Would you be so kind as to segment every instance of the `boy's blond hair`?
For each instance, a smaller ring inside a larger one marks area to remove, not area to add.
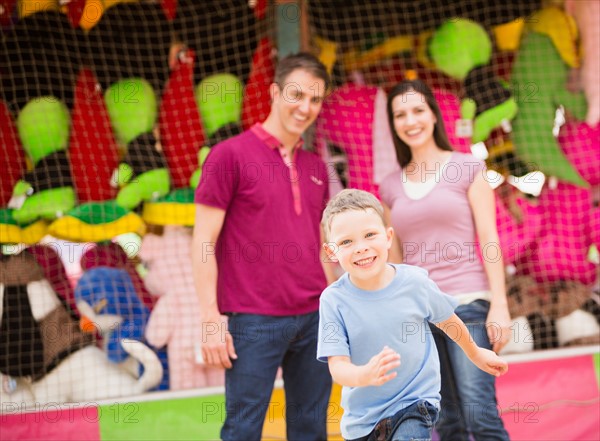
[[[385,226],[384,211],[383,207],[377,198],[372,194],[363,190],[351,189],[345,189],[340,192],[329,201],[323,213],[321,223],[325,236],[326,240],[328,239],[333,218],[337,215],[344,212],[352,210],[359,210],[366,211],[371,208],[381,219]]]

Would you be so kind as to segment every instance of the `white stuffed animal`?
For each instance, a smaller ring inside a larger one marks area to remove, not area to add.
[[[4,335],[0,339],[0,371],[3,375],[3,385],[0,398],[4,407],[9,403],[18,404],[20,408],[49,403],[87,402],[96,400],[141,394],[160,383],[163,371],[160,361],[152,350],[140,342],[124,339],[121,343],[127,352],[144,366],[144,374],[139,378],[109,361],[103,351],[94,345],[92,340],[84,335],[48,282],[32,256],[25,251],[18,255],[9,257],[3,256],[0,263],[0,331]],[[23,311],[30,311],[28,317],[24,316]]]

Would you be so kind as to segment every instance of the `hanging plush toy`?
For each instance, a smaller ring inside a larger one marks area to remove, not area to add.
[[[17,223],[26,224],[41,218],[52,219],[59,217],[75,206],[76,198],[67,153],[70,125],[69,111],[63,103],[53,96],[46,96],[30,101],[19,114],[17,121],[18,130],[23,147],[32,163],[33,168],[18,181],[13,190],[13,197],[9,205],[14,210],[12,214]]]
[[[166,161],[162,153],[157,147],[157,141],[153,133],[157,117],[157,104],[154,92],[150,84],[146,80],[139,78],[130,78],[111,85],[105,93],[105,100],[113,128],[120,143],[126,147],[126,154],[113,174],[113,183],[120,188],[116,200],[119,205],[130,210],[136,207],[143,201],[155,200],[167,194],[170,188],[170,180]]]
[[[216,74],[205,78],[196,86],[195,93],[196,103],[200,112],[203,126],[207,137],[211,137],[218,129],[229,124],[236,124],[241,125],[242,101],[243,85],[239,78],[231,74],[228,73],[224,74]]]
[[[143,217],[147,223],[159,225],[174,225],[193,226],[195,219],[194,192],[200,176],[202,165],[208,154],[210,147],[218,141],[224,140],[242,131],[241,121],[242,83],[238,78],[230,74],[217,74],[206,78],[196,86],[194,93],[196,105],[199,111],[204,133],[207,137],[202,148],[197,152],[197,161],[198,167],[191,175],[189,179],[189,186],[175,190],[164,196],[144,204]]]
[[[378,186],[375,182],[374,175],[375,166],[374,161],[374,137],[375,107],[376,96],[380,90],[374,86],[351,84],[345,84],[333,92],[323,105],[317,124],[316,135],[316,145],[320,155],[327,160],[330,148],[334,145],[341,149],[346,156],[347,164],[347,187],[368,191],[374,194],[378,194]],[[393,145],[386,144],[388,153],[390,166],[394,166],[393,153]],[[379,115],[378,121],[382,122],[380,128],[384,129],[388,125],[384,115]],[[379,173],[386,176],[392,169]],[[392,142],[390,134],[387,142]]]
[[[193,82],[194,52],[181,45],[174,45],[173,50],[174,54],[171,76],[165,88],[160,109],[160,120],[161,142],[168,165],[174,188],[170,193],[152,201],[147,201],[144,205],[142,216],[147,223],[157,225],[193,225],[195,218],[195,207],[193,203],[193,189],[189,189],[189,182],[196,170],[200,156],[206,157],[201,147],[205,144],[205,133],[202,123],[200,113],[195,100]]]
[[[0,99],[0,153],[3,159],[3,171],[0,175],[0,207],[6,207],[12,195],[13,187],[22,176],[26,170],[26,166],[25,157],[13,118],[5,102]]]
[[[196,161],[199,148],[204,145],[205,137],[198,108],[194,99],[193,72],[195,55],[193,51],[182,46],[179,50],[169,79],[165,87],[160,106],[159,115],[160,138],[163,151],[168,164],[173,188],[177,189],[187,187],[191,176],[196,168]]]
[[[122,364],[130,366],[132,361],[127,350],[120,342],[124,339],[131,339],[139,341],[145,341],[144,336],[145,327],[149,316],[149,311],[139,299],[129,275],[126,270],[102,266],[98,266],[86,270],[79,280],[75,289],[75,295],[79,312],[85,329],[90,332],[98,332],[103,336],[104,349],[109,360],[117,365]],[[168,389],[168,364],[163,364],[163,376],[158,389]],[[159,351],[158,356],[161,362],[166,362],[166,351]],[[137,363],[133,363],[132,372],[137,372]]]
[[[501,85],[489,64],[492,51],[492,44],[487,32],[478,24],[470,20],[461,18],[454,18],[443,23],[432,35],[429,45],[429,53],[437,68],[451,77],[463,81],[465,97],[461,104],[462,119],[472,121],[472,134],[471,139],[473,144],[484,141],[488,138],[493,129],[503,127],[506,131],[510,131],[510,121],[515,117],[517,110],[517,104],[510,91]]]
[[[175,390],[220,385],[224,384],[224,373],[222,369],[208,367],[197,360],[197,347],[202,341],[202,330],[198,319],[201,311],[198,297],[195,291],[191,262],[191,230],[185,227],[173,226],[166,226],[162,236],[151,234],[145,235],[139,255],[149,269],[144,281],[153,294],[160,297],[155,307],[152,311],[145,330],[147,341],[155,347],[160,348],[166,346],[168,354],[170,374],[170,389]]]
[[[19,225],[15,220],[12,214],[13,210],[7,207],[11,199],[14,187],[26,171],[26,164],[25,157],[11,113],[5,103],[0,100],[0,150],[4,163],[4,169],[0,176],[0,243],[24,243],[29,244],[38,242],[45,235],[47,227],[46,222],[41,220],[25,225]]]
[[[49,226],[49,232],[52,236],[70,241],[93,242],[109,240],[118,235],[129,232],[143,234],[145,226],[141,218],[136,214],[116,204],[115,198],[117,191],[111,184],[111,176],[118,163],[118,149],[102,93],[94,75],[89,69],[82,69],[76,81],[74,106],[72,113],[73,125],[69,149],[70,164],[79,204]]]
[[[243,84],[247,84],[253,53],[258,43],[257,20],[254,12],[247,1],[229,0],[222,0],[217,3],[213,2],[203,2],[195,0],[177,0],[177,14],[173,21],[173,28],[182,41],[197,54],[198,59],[194,67],[194,84],[198,84],[202,80],[212,75],[227,72],[239,78]],[[225,30],[227,37],[223,38]]]
[[[581,71],[581,81],[587,100],[588,108],[585,120],[588,125],[595,126],[600,122],[600,53],[598,49],[598,43],[600,40],[600,2],[593,0],[565,0],[565,7],[574,17],[578,24],[581,41],[583,56]]]
[[[540,170],[547,175],[581,186],[587,185],[581,176],[565,156],[558,144],[553,132],[557,107],[562,105],[568,113],[581,121],[585,116],[586,110],[585,96],[581,93],[572,93],[567,90],[567,78],[570,67],[577,67],[579,63],[576,47],[577,31],[574,20],[558,7],[548,7],[534,14],[527,22],[527,27],[514,63],[511,78],[512,83],[522,91],[522,96],[519,102],[519,112],[513,123],[513,139],[515,150],[524,161],[531,163],[533,168]]]
[[[91,28],[85,40],[87,50],[90,54],[90,62],[103,90],[107,90],[112,84],[129,79],[144,78],[155,92],[160,93],[169,75],[168,59],[172,41],[173,30],[159,2],[134,1],[130,0],[102,0],[103,7],[89,14],[93,18],[100,12],[101,16],[97,23]],[[141,98],[136,92],[141,92],[134,88],[121,91],[131,93],[122,95],[120,99],[134,101]],[[135,120],[130,123],[136,124]]]
[[[528,252],[522,255],[516,263],[519,274],[531,275],[540,283],[547,282],[574,281],[587,285],[593,284],[597,276],[597,270],[596,265],[588,260],[589,249],[593,242],[590,226],[592,221],[592,214],[591,193],[589,189],[558,181],[556,188],[546,185],[538,198],[539,209],[542,213],[542,228],[536,241]]]
[[[527,199],[523,194],[507,183],[503,183],[500,187],[495,190],[496,200],[496,220],[504,264],[513,264],[531,248],[539,236],[542,229],[544,216],[541,207]]]
[[[113,170],[117,167],[119,160],[118,148],[107,111],[97,79],[91,70],[85,68],[80,71],[76,81],[74,106],[72,112],[72,128],[69,149],[69,154],[73,178],[79,203],[100,202],[114,199],[117,193],[110,181]]]
[[[270,84],[274,81],[275,69],[273,60],[274,54],[274,49],[268,37],[263,37],[254,53],[249,78],[244,90],[241,121],[242,120],[244,129],[249,129],[254,123],[262,123],[267,117],[270,111],[270,98],[268,93],[266,93]]]
[[[129,354],[144,365],[144,375],[139,379],[110,363],[100,349],[93,345],[92,337],[80,331],[77,324],[44,278],[42,270],[28,251],[14,256],[0,256],[0,372],[16,379],[19,388],[7,392],[2,401],[24,406],[43,405],[48,403],[59,404],[69,402],[83,402],[142,393],[158,384],[162,375],[162,368],[156,356],[148,347],[137,341],[120,342]]]
[[[65,304],[69,312],[74,318],[78,318],[77,313],[77,309],[74,294],[73,287],[68,277],[62,260],[55,247],[51,245],[36,244],[27,248],[27,252],[33,256],[38,264],[43,270],[45,279],[49,282],[53,290],[61,299]]]
[[[154,307],[156,300],[147,289],[133,262],[124,250],[119,244],[112,242],[103,242],[86,250],[81,256],[80,263],[82,270],[86,271],[93,268],[101,266],[125,270],[128,274],[134,286],[136,294],[143,304],[150,310]]]
[[[598,246],[598,239],[600,235],[600,223],[597,219],[598,207],[594,205],[600,183],[600,139],[598,135],[599,127],[591,128],[585,123],[570,122],[561,128],[559,137],[560,147],[567,155],[578,172],[592,187],[580,187],[560,181],[555,185],[545,185],[538,199],[538,206],[541,211],[543,228],[530,253],[523,255],[518,264],[519,270],[532,275],[539,282],[575,281],[589,286],[597,280],[597,265],[590,261],[588,256],[592,245]]]
[[[593,127],[584,122],[570,121],[561,127],[558,139],[559,144],[562,150],[570,162],[576,169],[585,181],[592,186],[593,191],[600,196],[600,124],[597,124]]]

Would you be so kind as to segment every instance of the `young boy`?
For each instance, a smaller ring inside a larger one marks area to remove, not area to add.
[[[329,202],[323,214],[322,223],[326,237],[325,250],[328,256],[339,263],[346,273],[324,291],[321,297],[317,359],[328,363],[333,379],[343,387],[341,404],[344,410],[341,426],[343,437],[348,440],[380,440],[430,439],[438,414],[441,385],[438,356],[428,322],[435,324],[457,343],[476,366],[492,375],[499,376],[508,370],[507,364],[492,351],[478,347],[471,338],[465,325],[454,313],[457,302],[442,292],[423,269],[414,266],[387,264],[388,252],[392,243],[393,229],[385,226],[382,206],[372,194],[358,190],[343,190]]]

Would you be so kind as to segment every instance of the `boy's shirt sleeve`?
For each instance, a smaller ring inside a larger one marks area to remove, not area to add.
[[[433,323],[438,323],[449,319],[454,313],[454,311],[459,304],[456,299],[442,292],[434,281],[427,276],[424,277],[423,290],[428,304],[427,306],[429,314],[427,320]]]
[[[342,318],[335,305],[330,302],[331,298],[324,293],[321,297],[320,303],[317,354],[317,359],[322,362],[328,362],[328,357],[335,356],[350,356],[350,351],[348,337]]]

